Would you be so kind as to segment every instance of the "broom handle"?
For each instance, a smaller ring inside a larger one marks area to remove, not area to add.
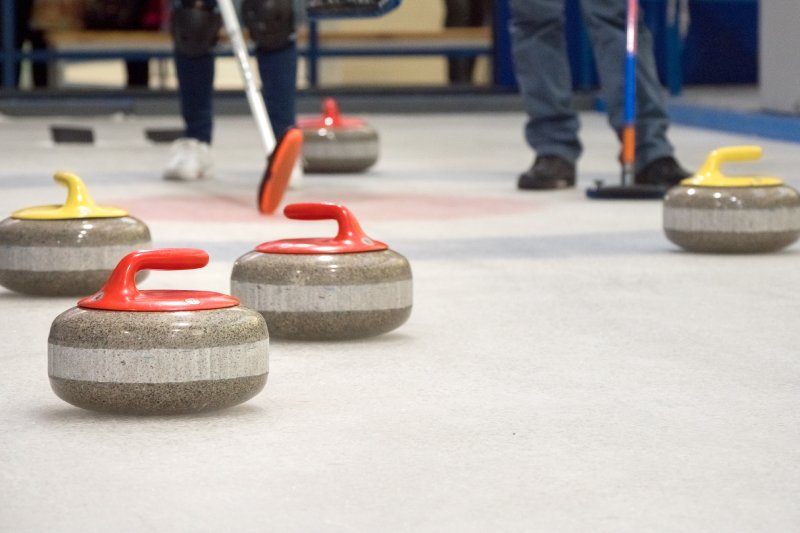
[[[217,0],[221,15],[233,49],[245,87],[248,103],[257,126],[266,155],[270,156],[275,148],[276,144],[275,136],[268,119],[267,110],[262,95],[258,89],[249,61],[249,55],[244,40],[236,11],[231,0]]]
[[[625,78],[624,93],[624,108],[622,140],[622,185],[632,185],[634,181],[635,166],[636,128],[636,70],[637,46],[638,0],[628,0],[627,5],[626,38]]]

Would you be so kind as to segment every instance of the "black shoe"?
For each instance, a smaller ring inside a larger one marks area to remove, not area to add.
[[[519,176],[518,183],[518,188],[526,190],[537,190],[560,189],[574,187],[576,178],[575,166],[560,157],[552,155],[544,155],[542,156],[537,156],[531,168],[527,171]]]
[[[670,156],[666,156],[657,159],[649,163],[641,170],[636,174],[634,180],[636,184],[661,186],[666,187],[671,187],[678,184],[684,179],[693,175],[681,167],[674,157]]]

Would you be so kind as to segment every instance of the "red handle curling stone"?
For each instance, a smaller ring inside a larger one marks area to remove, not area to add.
[[[336,220],[338,224],[338,231],[336,236],[332,238],[302,238],[278,240],[264,243],[256,247],[256,251],[266,253],[299,254],[335,254],[380,251],[388,249],[388,245],[382,242],[371,239],[363,230],[358,221],[351,211],[342,205],[330,203],[299,203],[287,205],[284,209],[284,214],[289,218],[299,220]]]

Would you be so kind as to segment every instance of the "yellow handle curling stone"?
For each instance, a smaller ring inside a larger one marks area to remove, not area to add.
[[[54,177],[55,181],[67,187],[67,199],[63,205],[47,205],[31,207],[14,211],[10,217],[0,222],[0,285],[17,292],[45,296],[79,296],[91,294],[101,287],[119,260],[130,252],[151,247],[151,239],[148,227],[141,221],[128,215],[127,210],[94,204],[81,177],[69,172],[57,172]]]
[[[777,251],[790,245],[800,238],[800,193],[778,178],[767,176],[727,176],[719,169],[724,162],[758,160],[763,153],[760,146],[733,146],[713,150],[697,173],[669,190],[665,196],[663,208],[663,228],[668,239],[686,250],[707,253],[760,253]]]

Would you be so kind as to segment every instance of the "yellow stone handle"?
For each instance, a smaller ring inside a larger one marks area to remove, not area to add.
[[[54,176],[54,181],[62,184],[67,187],[67,198],[63,206],[66,211],[74,212],[84,214],[88,214],[98,207],[89,194],[85,184],[81,178],[74,173],[63,171],[57,171]]]
[[[730,162],[759,160],[762,155],[762,147],[753,145],[744,145],[719,148],[711,152],[703,165],[695,175],[682,181],[681,185],[690,186],[721,187],[740,187],[773,186],[782,185],[783,181],[778,178],[766,176],[727,176],[723,174],[720,168],[723,163]]]
[[[116,207],[102,206],[95,204],[89,193],[83,180],[76,174],[64,171],[57,171],[54,176],[54,181],[67,186],[67,199],[63,205],[52,205],[36,206],[18,210],[12,213],[13,218],[22,219],[45,220],[94,218],[106,218],[127,216],[127,211]]]

